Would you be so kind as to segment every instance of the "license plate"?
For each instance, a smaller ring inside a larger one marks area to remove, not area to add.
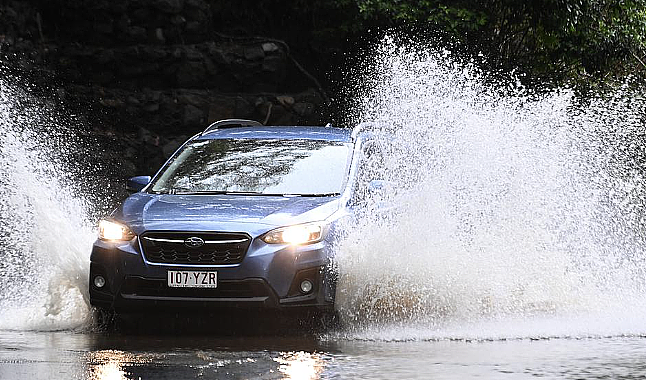
[[[202,271],[167,271],[167,283],[169,287],[203,288],[217,288],[217,272],[213,271],[204,272]]]

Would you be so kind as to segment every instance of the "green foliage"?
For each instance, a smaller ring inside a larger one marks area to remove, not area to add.
[[[557,82],[588,82],[638,70],[643,73],[645,68],[642,58],[646,52],[646,0],[545,0],[523,1],[501,0],[459,0],[455,1],[435,0],[357,0],[358,7],[364,20],[379,19],[390,20],[393,24],[417,31],[421,29],[448,36],[462,47],[462,52],[472,56],[484,55],[486,65],[491,69],[504,68],[517,68],[531,77],[542,80],[551,79]]]
[[[292,47],[299,60],[321,77],[331,72],[338,72],[344,56],[350,56],[379,37],[375,30],[385,31],[396,30],[418,39],[428,41],[432,38],[435,43],[449,47],[457,55],[481,64],[485,70],[520,73],[526,84],[557,84],[570,83],[594,86],[628,74],[637,73],[646,78],[646,0],[262,0],[211,0],[214,27],[217,31],[239,35],[243,29],[249,35],[273,36],[284,40]]]

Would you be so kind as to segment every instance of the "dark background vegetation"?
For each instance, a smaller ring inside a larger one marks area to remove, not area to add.
[[[544,91],[565,86],[574,87],[579,94],[602,91],[630,80],[640,86],[646,70],[646,0],[546,0],[524,1],[498,0],[406,0],[218,0],[0,0],[0,62],[5,73],[16,73],[47,98],[60,103],[83,120],[90,134],[109,140],[122,159],[124,175],[151,173],[183,140],[217,119],[235,117],[250,118],[271,124],[343,124],[348,100],[342,91],[351,67],[362,60],[386,32],[425,43],[430,48],[448,48],[459,61],[475,63],[493,78],[518,78],[531,91]]]

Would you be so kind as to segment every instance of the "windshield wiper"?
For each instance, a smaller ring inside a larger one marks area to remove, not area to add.
[[[166,194],[181,195],[238,195],[261,196],[270,196],[293,197],[322,197],[337,196],[341,193],[320,193],[308,194],[276,193],[267,193],[247,191],[227,191],[223,190],[207,191],[183,191],[171,190]]]
[[[172,191],[168,194],[183,195],[264,195],[264,194],[257,192],[230,191],[221,190],[209,191]]]
[[[310,197],[323,197],[338,196],[341,194],[339,193],[313,193],[309,194],[284,194],[290,196]]]

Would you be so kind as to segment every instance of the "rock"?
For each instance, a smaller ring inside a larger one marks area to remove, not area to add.
[[[116,14],[127,12],[129,0],[112,0],[107,3],[110,7],[110,11]]]
[[[145,42],[147,38],[146,29],[142,27],[137,26],[133,26],[128,28],[128,35],[130,39],[136,42]]]
[[[204,65],[206,69],[207,77],[206,79],[210,84],[212,79],[218,72],[217,66],[209,59],[204,59]]]
[[[147,129],[146,128],[142,128],[140,127],[138,131],[139,133],[139,138],[141,142],[148,144],[153,144],[155,139],[158,139],[158,136]]]
[[[144,72],[144,68],[145,64],[134,65],[132,64],[127,64],[123,65],[120,65],[118,69],[121,74],[125,77],[137,77],[141,76]]]
[[[14,20],[18,18],[18,14],[14,9],[10,7],[6,7],[5,10],[6,17],[9,19],[13,19]]]
[[[137,165],[133,162],[129,160],[127,161],[120,162],[121,168],[119,171],[122,173],[128,173],[123,177],[131,177],[137,175],[141,173],[146,173],[145,169],[139,169]],[[152,172],[147,172],[153,174],[154,174],[154,171],[150,171]]]
[[[194,34],[201,34],[204,30],[204,25],[200,22],[196,21],[192,21],[187,23],[185,29],[187,33]]]
[[[15,41],[13,37],[11,36],[3,35],[1,39],[2,39],[2,43],[7,45],[9,46],[14,45]]]
[[[122,14],[119,18],[115,23],[115,31],[123,34],[127,34],[128,32],[128,28],[130,25],[130,21],[129,17],[125,14]]]
[[[126,147],[123,151],[123,155],[128,158],[132,158],[136,157],[137,152],[135,148],[134,150],[134,147]]]
[[[280,50],[276,43],[270,42],[266,42],[261,45],[262,49],[265,53],[271,53],[276,52]]]
[[[279,73],[283,72],[286,68],[285,61],[282,57],[275,56],[266,57],[263,61],[262,70],[273,73]],[[277,78],[279,80],[283,78]]]
[[[212,42],[207,45],[209,57],[210,56],[216,64],[223,65],[229,65],[230,61],[226,56],[223,50],[219,48],[218,47],[215,43]]]
[[[176,25],[169,25],[171,26],[166,26],[163,30],[167,45],[168,44],[174,44],[172,45],[180,44],[184,44],[185,42],[182,35],[182,26]]]
[[[256,76],[248,79],[254,80],[246,86],[247,91],[251,91],[259,93],[270,93],[278,91],[277,86],[273,77],[266,77]]]
[[[183,110],[184,106],[180,106],[175,98],[171,96],[164,95],[164,96],[159,104],[160,104],[161,109],[162,109],[166,112],[167,112],[181,116],[181,110]]]
[[[204,114],[202,110],[192,105],[188,105],[184,107],[183,120],[182,120],[184,125],[191,125],[195,126],[196,125],[203,124],[204,122],[203,117],[204,119]]]
[[[290,107],[294,105],[295,101],[294,97],[283,95],[276,97],[277,101],[284,106]]]
[[[179,67],[177,74],[177,85],[181,87],[187,88],[194,87],[204,87],[205,83],[206,71],[204,65],[200,62],[186,62]]]
[[[276,121],[280,120],[284,120],[285,118],[289,113],[284,106],[274,104],[271,109],[269,120],[268,122],[276,123]],[[273,124],[276,125],[281,125],[281,122],[277,124]],[[285,124],[283,123],[282,123],[283,126]]]
[[[185,14],[188,20],[195,21],[203,22],[207,21],[208,17],[207,11],[205,9],[201,9],[198,7],[189,6],[187,5],[185,9]]]
[[[189,137],[190,136],[180,135],[170,140],[165,144],[163,145],[162,150],[164,154],[165,157],[170,157]]]
[[[300,115],[306,117],[312,115],[313,112],[315,108],[313,104],[309,103],[295,103],[293,107],[294,112],[295,112]]]
[[[156,102],[160,101],[161,97],[161,91],[156,91],[146,90],[146,97],[151,101]]]
[[[161,71],[157,74],[159,75],[165,79],[165,82],[172,82],[176,79],[180,64],[166,64],[161,67]]]
[[[286,112],[283,116],[272,115],[271,121],[273,125],[296,125],[300,124],[296,121],[294,114],[290,112]]]
[[[152,18],[152,12],[146,7],[142,7],[144,8],[135,9],[135,10],[131,12],[132,17],[135,21],[137,23],[145,23]]]
[[[182,10],[183,6],[182,1],[178,0],[153,0],[151,5],[156,9],[168,13],[178,13]]]
[[[314,89],[310,88],[305,91],[299,94],[296,98],[297,102],[319,104],[322,100],[319,93]]]
[[[143,110],[147,112],[155,112],[159,111],[159,107],[160,108],[158,103],[150,103],[152,104],[147,104],[147,105],[143,107]]]
[[[236,105],[234,100],[226,99],[214,99],[209,107],[208,118],[208,124],[222,119],[232,118],[236,116],[232,111]]]
[[[113,50],[109,49],[102,49],[104,50],[100,50],[95,53],[95,61],[101,65],[105,65],[114,61],[115,59],[115,55]]]
[[[156,28],[153,30],[151,30],[149,39],[152,43],[163,44],[166,42],[162,28]]]
[[[106,85],[113,81],[114,80],[114,76],[112,72],[107,70],[103,70],[93,73],[92,77],[91,77],[93,82],[99,84]]]
[[[94,30],[102,34],[112,34],[114,29],[113,27],[112,20],[105,20],[105,21],[98,23],[94,24]]]
[[[135,61],[139,61],[140,59],[139,54],[140,56],[140,50],[138,46],[129,46],[123,50],[122,51],[123,58],[121,59],[127,59]]]
[[[207,119],[211,121],[236,117],[264,121],[268,114],[271,124],[305,123],[314,122],[319,112],[320,96],[315,90],[305,91],[312,82],[298,71],[290,72],[292,66],[287,55],[288,50],[282,43],[269,40],[224,38],[209,32],[220,31],[243,35],[254,32],[239,30],[236,26],[211,25],[222,20],[216,13],[223,7],[214,0],[85,0],[68,1],[50,0],[31,2],[44,4],[41,10],[29,5],[28,11],[15,7],[15,20],[10,18],[5,11],[7,5],[0,5],[0,43],[3,54],[18,54],[14,65],[18,70],[22,61],[33,66],[26,67],[37,77],[51,75],[60,75],[62,89],[51,96],[55,101],[64,100],[75,107],[96,106],[87,113],[105,125],[114,126],[114,133],[124,140],[132,140],[131,149],[126,153],[129,163],[140,157],[139,139],[125,134],[142,126],[162,137],[149,140],[145,151],[153,157],[158,146],[166,156],[173,151],[175,136],[205,127]],[[44,39],[40,39],[35,15],[38,10],[42,13]],[[6,4],[20,4],[22,0],[7,0]]]
[[[236,57],[237,58],[244,58],[244,47],[239,45],[234,45],[232,48],[228,49],[230,54],[231,55]]]
[[[92,10],[97,11],[105,11],[110,9],[112,4],[111,3],[113,2],[109,1],[93,1],[92,4]]]
[[[165,157],[161,146],[161,140],[159,136],[155,134],[152,134],[141,139],[140,145],[138,148],[138,161],[137,166],[141,173],[155,173],[165,161]]]
[[[199,9],[207,11],[210,7],[210,6],[207,1],[201,0],[186,0],[185,5],[187,6],[185,7],[190,7]]]
[[[186,19],[181,15],[177,14],[179,15],[176,15],[172,16],[170,20],[171,24],[178,26],[184,25],[186,23]]]
[[[201,61],[203,58],[203,54],[194,46],[190,46],[186,48],[185,53],[185,57],[190,61]]]
[[[113,108],[118,108],[122,106],[123,106],[123,102],[121,100],[117,99],[100,99],[99,102],[102,105],[106,107]]]
[[[265,100],[261,102],[260,99],[264,99],[265,98],[260,98],[256,100],[256,111],[259,116],[260,114],[260,118],[257,120],[262,122],[266,117],[271,115],[271,110],[273,107],[273,103],[270,102]]]
[[[206,102],[206,101],[203,96],[193,93],[183,93],[179,95],[178,94],[177,99],[179,104],[189,104],[194,106],[199,107],[203,106]]]
[[[144,59],[151,61],[158,61],[164,58],[168,55],[168,51],[164,47],[154,46],[145,46],[141,49],[141,53]]]
[[[267,103],[267,99],[263,97],[259,97],[255,100],[254,104],[257,108],[258,107],[266,103]]]
[[[244,48],[244,55],[245,59],[252,61],[260,60],[264,58],[265,54],[261,46],[253,45],[255,46],[248,46]]]
[[[250,118],[254,111],[254,107],[252,106],[250,102],[241,97],[239,97],[235,99],[235,115],[236,117],[245,118]]]

